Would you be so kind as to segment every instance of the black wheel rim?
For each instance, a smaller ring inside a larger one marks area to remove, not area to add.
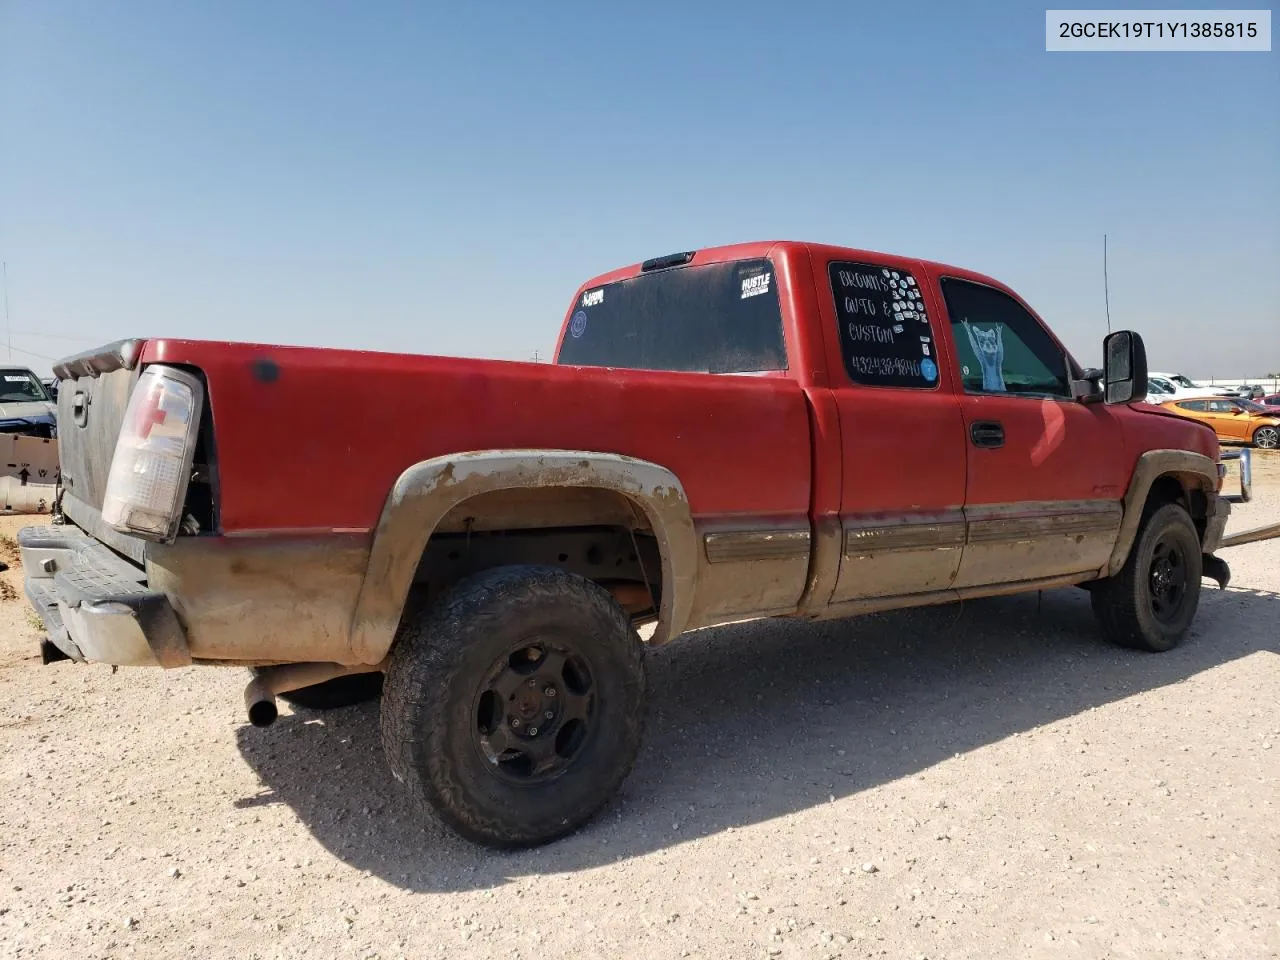
[[[491,665],[475,698],[472,713],[472,739],[493,772],[505,780],[528,784],[547,780],[562,774],[581,753],[593,730],[595,715],[595,688],[589,662],[559,641],[539,639],[527,641]]]
[[[1259,448],[1268,449],[1276,449],[1280,444],[1280,430],[1268,427],[1258,430],[1255,436],[1255,443]]]
[[[1169,623],[1176,619],[1188,594],[1188,567],[1186,554],[1181,543],[1171,538],[1161,538],[1156,544],[1153,552],[1149,575],[1149,589],[1152,612],[1159,621]]]

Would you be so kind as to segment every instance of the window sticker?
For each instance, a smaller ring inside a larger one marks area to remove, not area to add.
[[[771,273],[763,273],[745,278],[741,281],[741,299],[746,299],[750,297],[768,293]]]
[[[984,392],[1007,392],[1006,386],[1002,370],[1004,355],[1004,348],[1002,336],[1002,326],[997,325],[984,330],[974,326],[966,319],[963,324],[982,372],[982,388]]]

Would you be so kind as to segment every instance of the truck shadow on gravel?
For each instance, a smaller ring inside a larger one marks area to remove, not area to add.
[[[239,748],[264,785],[264,793],[238,801],[239,807],[286,803],[333,856],[396,885],[418,891],[461,891],[499,886],[521,876],[597,867],[805,809],[922,771],[947,758],[1129,696],[1187,679],[1207,669],[1259,652],[1280,653],[1280,595],[1237,589],[1222,591],[1206,587],[1193,636],[1177,650],[1158,656],[1113,649],[1099,638],[1084,591],[1068,590],[820,624],[766,620],[691,634],[650,657],[651,707],[644,749],[620,795],[595,822],[573,836],[538,850],[511,853],[483,850],[423,821],[387,770],[381,753],[376,703],[329,713],[284,714],[269,731],[243,726],[237,734]]]

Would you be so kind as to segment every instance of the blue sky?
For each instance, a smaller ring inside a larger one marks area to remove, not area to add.
[[[1265,374],[1280,364],[1280,54],[1051,54],[1044,51],[1044,6],[1025,4],[650,3],[638,4],[212,3],[0,1],[0,255],[8,264],[13,357],[46,371],[51,358],[124,336],[160,334],[524,359],[550,351],[570,295],[587,276],[650,256],[720,243],[780,237],[842,243],[950,261],[998,276],[1024,294],[1085,362],[1097,362],[1103,332],[1102,233],[1109,233],[1112,324],[1143,332],[1153,367],[1223,377]]]

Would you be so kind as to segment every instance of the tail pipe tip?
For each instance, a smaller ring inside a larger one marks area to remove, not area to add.
[[[275,696],[269,688],[259,679],[254,678],[245,688],[245,703],[250,723],[258,728],[267,727],[273,724],[279,716]]]

